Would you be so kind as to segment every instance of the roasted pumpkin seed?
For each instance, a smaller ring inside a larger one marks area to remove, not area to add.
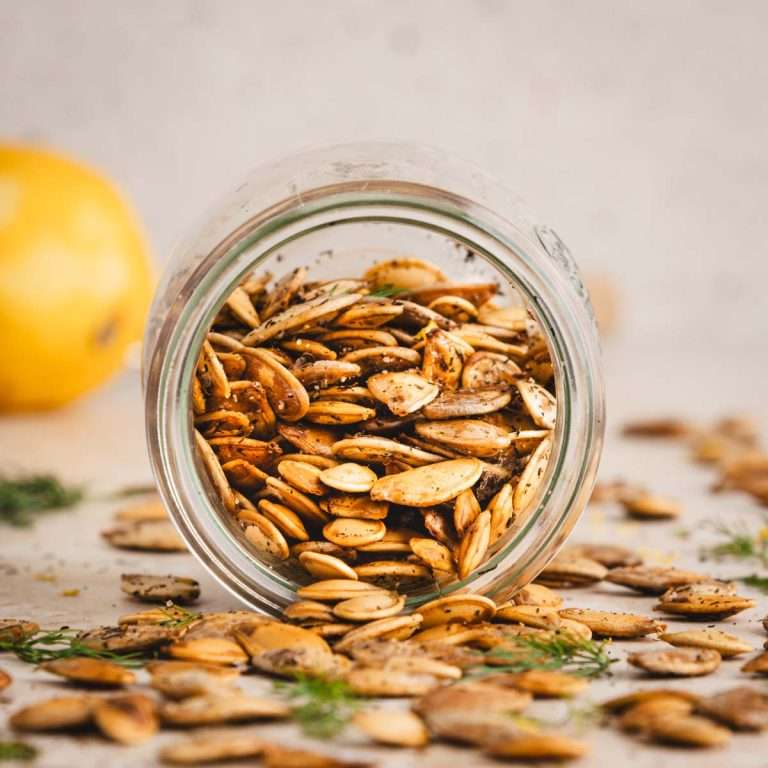
[[[721,656],[717,651],[710,649],[681,648],[672,650],[638,652],[630,654],[627,658],[628,663],[653,675],[662,676],[674,676],[685,677],[707,675],[714,671],[720,666]]]
[[[41,669],[64,678],[71,682],[98,687],[120,687],[132,684],[136,679],[135,674],[124,667],[115,663],[100,659],[84,657],[74,657],[70,658],[62,658],[44,662],[40,665]]]

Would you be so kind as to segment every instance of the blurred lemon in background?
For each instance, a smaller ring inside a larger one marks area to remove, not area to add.
[[[123,365],[127,347],[141,336],[152,289],[152,275],[148,253],[137,219],[112,184],[98,174],[72,160],[47,150],[0,144],[0,411],[52,408],[68,402],[97,386]]]

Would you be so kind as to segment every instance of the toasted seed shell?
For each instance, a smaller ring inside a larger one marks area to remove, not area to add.
[[[447,295],[436,298],[428,304],[429,308],[457,322],[466,322],[476,319],[478,314],[477,309],[473,303],[467,299],[461,296],[455,296]]]
[[[161,762],[174,765],[197,765],[209,763],[258,757],[265,751],[265,741],[253,735],[228,732],[220,735],[214,735],[207,733],[203,736],[199,736],[175,742],[163,748],[160,753]]]
[[[487,681],[494,684],[507,686],[531,693],[534,697],[547,698],[565,698],[573,696],[584,690],[589,684],[585,678],[557,670],[539,669],[531,669],[516,673],[511,673],[493,676]]]
[[[367,376],[377,372],[406,370],[418,365],[421,361],[421,357],[418,351],[407,347],[395,346],[397,347],[383,346],[379,347],[367,347],[351,351],[344,355],[343,361],[348,364],[353,364],[359,367],[360,371]]]
[[[284,534],[294,539],[301,541],[308,541],[309,535],[300,517],[292,510],[287,506],[273,502],[267,499],[261,499],[258,504],[259,511],[267,518]]]
[[[453,558],[450,549],[444,545],[430,538],[420,537],[415,537],[410,540],[409,544],[413,553],[423,561],[431,568],[444,571],[450,571],[454,570]]]
[[[601,704],[602,710],[609,713],[618,713],[626,711],[640,703],[660,698],[665,700],[674,697],[689,703],[691,707],[699,700],[698,696],[684,689],[657,688],[651,689],[647,689],[637,690],[632,692],[606,701]]]
[[[457,496],[454,502],[454,513],[453,517],[454,525],[457,533],[460,537],[464,535],[481,511],[480,505],[472,489],[468,488]]]
[[[299,559],[301,563],[308,572],[318,579],[351,579],[356,580],[358,577],[354,570],[349,565],[339,558],[326,554],[308,551],[300,554]]]
[[[529,459],[520,477],[513,496],[513,504],[516,512],[524,510],[532,501],[544,477],[551,453],[552,445],[552,439],[548,437],[541,441]]]
[[[709,648],[717,651],[724,658],[730,658],[753,650],[752,646],[734,635],[715,629],[709,629],[684,631],[660,634],[660,639],[674,646],[679,647]]]
[[[304,493],[321,496],[327,492],[326,488],[320,480],[320,476],[323,470],[316,466],[307,462],[290,460],[283,459],[277,466],[278,472],[285,481],[298,490]]]
[[[695,594],[679,599],[672,599],[662,596],[656,608],[667,613],[687,616],[700,619],[724,618],[756,606],[756,601],[736,595],[719,594],[715,595]]]
[[[355,362],[347,360],[317,360],[310,363],[304,363],[295,369],[295,375],[304,386],[313,389],[326,389],[347,383],[358,377],[361,372],[361,367]]]
[[[356,667],[347,675],[346,682],[354,692],[364,696],[387,697],[408,697],[422,695],[434,687],[440,681],[432,675],[402,671],[395,671],[380,667]]]
[[[458,573],[461,579],[467,578],[473,571],[483,563],[490,543],[491,529],[491,514],[487,510],[480,513],[470,526],[460,544],[457,556]]]
[[[207,442],[213,448],[223,465],[233,461],[240,460],[245,461],[261,469],[270,467],[281,452],[277,443],[236,436],[210,438]]]
[[[91,721],[93,709],[95,701],[94,697],[82,695],[56,697],[36,702],[17,711],[9,718],[9,724],[13,729],[23,731],[46,731],[67,730],[82,727]]]
[[[266,392],[269,402],[275,413],[282,419],[289,422],[297,421],[306,415],[310,404],[307,392],[302,382],[284,366],[267,350],[255,348],[243,348],[242,353],[246,361],[246,369],[249,377],[259,382]]]
[[[493,545],[503,537],[507,531],[514,518],[513,491],[511,484],[505,483],[490,501],[487,508],[491,515],[490,545]]]
[[[158,497],[154,497],[144,501],[138,502],[122,508],[115,513],[114,518],[119,521],[126,522],[150,520],[164,520],[168,518],[167,512],[162,502]]]
[[[455,419],[451,420],[418,422],[415,427],[417,433],[426,439],[466,454],[481,457],[492,457],[497,455],[508,447],[511,442],[511,436],[507,431],[487,422],[476,419]]]
[[[360,626],[346,633],[342,639],[334,645],[334,649],[339,653],[345,653],[359,643],[378,638],[404,640],[411,636],[419,626],[422,620],[421,614],[414,613],[409,615],[400,615],[374,620]],[[348,682],[352,682],[348,677]]]
[[[332,447],[338,439],[337,434],[332,430],[320,427],[309,427],[302,425],[280,423],[277,430],[281,436],[298,450],[308,454],[317,455],[329,459],[333,459]]]
[[[424,629],[450,623],[456,623],[467,624],[489,620],[495,615],[496,605],[491,599],[481,595],[473,594],[458,594],[435,599],[420,606],[418,610],[422,617],[421,627]]]
[[[300,622],[332,622],[335,618],[331,607],[317,601],[311,600],[298,600],[288,605],[283,611],[283,615],[286,619]]]
[[[380,561],[374,561],[355,566],[355,571],[360,579],[372,581],[389,578],[406,580],[411,579],[429,579],[431,575],[429,569],[418,563],[399,560],[384,560]]]
[[[386,532],[386,526],[381,521],[350,518],[338,518],[324,525],[323,534],[326,539],[339,546],[346,547],[354,547],[361,546],[381,540]]]
[[[626,732],[635,733],[642,733],[647,732],[655,720],[661,717],[683,716],[691,714],[693,710],[693,702],[671,694],[667,696],[660,694],[630,707],[618,720],[619,727]]]
[[[592,584],[603,579],[608,570],[595,561],[584,558],[561,556],[557,556],[542,570],[537,578],[537,582],[553,587],[577,587]]]
[[[644,494],[623,498],[622,503],[628,515],[636,519],[645,520],[671,519],[679,516],[682,511],[681,505],[676,501],[657,495]]]
[[[300,587],[297,591],[298,598],[328,602],[335,602],[348,599],[373,592],[382,592],[380,588],[366,582],[344,579],[329,579],[316,582],[312,584]]]
[[[372,520],[382,520],[388,517],[389,503],[385,501],[374,501],[367,495],[333,495],[328,500],[328,512],[335,517],[358,518]]]
[[[665,631],[666,624],[644,616],[628,613],[604,611],[590,609],[566,608],[559,611],[561,617],[581,622],[589,627],[594,634],[603,637],[636,638]]]
[[[475,458],[466,458],[439,462],[377,479],[371,491],[371,498],[409,506],[426,507],[441,503],[456,497],[461,492],[473,486],[482,473],[482,464]]]
[[[349,493],[368,493],[378,477],[371,469],[364,465],[348,462],[323,470],[320,475],[320,479],[323,484],[331,488]]]
[[[372,768],[371,763],[343,760],[320,753],[307,750],[291,749],[273,744],[267,744],[264,751],[263,762],[264,768]]]
[[[134,673],[119,665],[112,662],[100,659],[84,657],[73,657],[50,660],[42,663],[40,668],[73,682],[88,685],[102,687],[120,687],[134,683],[136,679]]]
[[[160,602],[164,603],[170,600],[177,604],[186,605],[194,602],[200,597],[200,589],[199,584],[195,579],[175,576],[156,576],[144,574],[121,574],[121,591],[144,602]]]
[[[258,513],[251,512],[248,518],[249,525],[244,529],[245,538],[259,551],[273,556],[284,561],[290,556],[290,550],[285,538],[276,525],[266,517]]]
[[[187,547],[170,521],[166,520],[152,520],[129,523],[124,523],[102,532],[102,536],[114,547],[124,549],[163,552],[187,551]]]
[[[359,711],[353,715],[352,723],[361,730],[375,742],[392,746],[396,746],[417,748],[425,746],[429,740],[428,731],[423,721],[415,714],[406,710],[394,710],[377,708]]]
[[[491,756],[523,760],[567,760],[579,758],[587,753],[587,745],[583,742],[565,735],[551,732],[545,733],[526,732],[514,737],[492,742],[486,750]]]
[[[741,731],[761,731],[768,728],[768,697],[765,693],[746,686],[740,686],[700,699],[696,707],[698,712],[721,722],[731,728]]]
[[[768,675],[768,652],[763,652],[754,657],[741,667],[741,671],[747,673],[763,675]]]
[[[537,426],[551,430],[555,428],[557,409],[556,399],[542,386],[532,381],[517,381],[517,388],[524,403],[531,417]]]
[[[669,588],[693,583],[707,578],[701,574],[669,567],[657,567],[637,565],[625,567],[613,568],[604,576],[606,581],[624,586],[639,592],[649,594],[661,594]]]
[[[561,618],[556,607],[551,606],[521,605],[513,603],[506,603],[498,606],[494,617],[495,621],[517,623],[536,628],[548,629],[560,626]]]
[[[168,649],[171,656],[177,659],[218,664],[237,664],[246,662],[248,657],[237,642],[227,637],[201,637],[197,638],[189,638],[176,642]]]
[[[167,698],[177,700],[195,696],[227,693],[236,691],[235,678],[222,676],[213,672],[207,667],[190,665],[186,668],[168,668],[164,671],[157,671],[153,672],[150,683],[151,688],[159,691]]]
[[[401,258],[376,263],[364,273],[363,279],[374,287],[388,287],[411,290],[419,289],[437,283],[445,282],[447,278],[437,267],[423,260],[412,258]]]
[[[21,640],[33,636],[41,629],[37,623],[25,620],[13,619],[0,619],[0,641],[7,641],[12,642]]]
[[[680,648],[681,649],[632,653],[627,658],[628,663],[654,675],[687,677],[705,675],[714,671],[720,666],[721,656],[716,650],[707,649]]]
[[[266,482],[267,490],[278,498],[280,502],[304,518],[316,522],[325,522],[328,518],[318,505],[316,501],[287,483],[275,477],[269,477]]]
[[[380,373],[370,377],[367,382],[368,388],[375,398],[387,406],[391,412],[398,416],[404,416],[416,412],[435,399],[440,392],[439,387],[428,381],[416,371],[403,371],[401,372],[392,372]]]
[[[161,717],[164,722],[175,726],[188,727],[234,722],[242,722],[269,719],[284,718],[290,716],[290,707],[277,699],[259,698],[242,694],[223,694],[192,697],[176,702],[166,702],[161,709]]]
[[[323,400],[317,400],[312,402],[305,416],[307,421],[325,425],[342,425],[353,424],[366,421],[376,416],[376,410],[353,403],[343,401]]]
[[[306,354],[318,360],[335,360],[337,356],[336,352],[316,340],[298,338],[281,342],[281,348],[291,352],[296,352],[302,355]]]
[[[645,732],[653,739],[660,742],[699,747],[712,747],[724,745],[730,740],[730,732],[708,719],[691,715],[680,715],[669,717],[662,717],[652,720]]]
[[[116,627],[101,627],[79,633],[78,638],[79,643],[91,649],[130,653],[153,650],[170,642],[176,638],[177,631],[168,626],[163,626],[160,622],[172,620],[172,614],[169,609],[160,612],[161,617],[157,624],[141,623],[130,624],[126,623]]]
[[[355,461],[378,463],[385,463],[394,459],[399,459],[410,465],[419,466],[441,461],[442,457],[387,438],[375,436],[364,436],[362,437],[348,438],[335,442],[332,447],[333,455],[343,459]]]
[[[2,669],[0,669],[0,693],[12,684],[12,679],[9,673]]]
[[[121,695],[98,701],[93,710],[93,718],[100,731],[108,738],[121,744],[130,745],[135,745],[143,743],[151,738],[160,729],[153,700],[142,694],[134,693]]]
[[[522,371],[517,364],[504,354],[487,351],[478,351],[469,356],[464,364],[461,382],[465,389],[471,391],[486,387],[493,387],[512,384],[522,375]],[[429,418],[438,418],[440,417],[427,414]]]
[[[365,594],[358,597],[347,599],[337,604],[333,609],[334,616],[347,621],[371,621],[390,617],[400,613],[405,604],[405,597],[394,592],[386,592],[382,591]]]

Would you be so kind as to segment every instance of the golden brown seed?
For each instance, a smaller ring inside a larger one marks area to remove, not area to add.
[[[416,537],[410,540],[409,544],[413,553],[423,561],[431,568],[446,571],[452,571],[454,568],[452,555],[450,550],[444,545],[430,538]]]
[[[607,572],[604,567],[595,561],[584,558],[557,556],[542,570],[537,578],[537,582],[552,587],[577,587],[592,584],[603,579]]]
[[[310,585],[302,586],[296,591],[299,598],[326,602],[335,602],[356,597],[373,592],[382,592],[380,588],[366,582],[344,579],[331,579],[316,582]]]
[[[24,639],[37,633],[40,629],[39,625],[30,621],[15,619],[0,619],[0,641],[16,641]]]
[[[309,600],[299,600],[287,606],[283,611],[283,615],[286,619],[299,622],[330,622],[334,620],[334,615],[331,607],[317,601]]]
[[[132,684],[136,681],[134,673],[115,663],[100,659],[84,657],[74,657],[50,660],[41,664],[40,668],[59,676],[63,677],[71,682],[100,687],[119,687]]]
[[[311,404],[305,417],[308,422],[326,425],[341,425],[354,424],[372,419],[376,416],[376,410],[353,403],[343,401],[317,400]]]
[[[375,561],[355,566],[355,570],[359,578],[367,580],[374,580],[389,577],[407,579],[429,579],[431,575],[430,570],[421,564],[398,560],[384,561]]]
[[[426,439],[459,452],[480,457],[492,457],[496,456],[509,447],[512,438],[508,431],[480,419],[449,419],[451,420],[417,422],[415,426],[416,433]]]
[[[542,386],[532,381],[517,381],[517,387],[524,404],[535,424],[540,427],[551,430],[555,428],[557,409],[557,404],[554,396]]]
[[[508,483],[501,488],[488,504],[488,510],[491,514],[491,521],[490,544],[493,545],[503,537],[510,525],[514,517],[513,494],[513,490],[511,485]]]
[[[721,656],[717,651],[705,649],[681,648],[676,650],[638,652],[630,654],[627,658],[627,662],[654,675],[667,676],[679,676],[684,677],[706,675],[714,671],[720,666]]]
[[[741,667],[741,671],[746,673],[762,675],[768,674],[768,652],[763,652],[754,657]]]
[[[200,597],[200,589],[199,584],[195,579],[172,576],[154,576],[146,574],[121,574],[121,591],[139,600],[146,602],[159,602],[164,603],[170,600],[177,604],[186,605],[194,602]]]
[[[463,579],[468,577],[484,560],[490,542],[491,516],[487,510],[480,513],[468,529],[460,544],[457,559],[459,577]]]
[[[602,703],[601,707],[605,712],[612,713],[618,713],[629,709],[640,703],[660,698],[665,700],[674,697],[690,703],[692,707],[698,700],[698,696],[684,689],[655,688],[649,689],[638,690],[631,693],[614,698]]]
[[[588,686],[588,682],[585,678],[557,670],[537,669],[531,669],[517,673],[511,673],[493,676],[487,681],[497,685],[507,686],[531,693],[534,697],[549,698],[562,698],[574,696],[582,691]]]
[[[360,464],[346,462],[323,470],[320,475],[320,480],[324,485],[339,491],[350,493],[368,493],[377,479],[377,475],[368,467]]]
[[[225,637],[198,637],[200,638],[186,639],[176,642],[167,650],[173,658],[189,661],[219,664],[239,664],[247,661],[247,656],[237,642]]]
[[[148,500],[132,504],[117,511],[114,516],[116,520],[126,522],[150,520],[165,520],[168,516],[167,512],[162,502],[157,496]]]
[[[264,553],[285,560],[290,556],[290,550],[284,536],[277,527],[266,517],[257,513],[251,513],[249,520],[250,525],[245,529],[245,537],[255,548]]]
[[[327,517],[315,501],[305,494],[292,487],[292,486],[275,477],[269,477],[266,482],[267,487],[270,493],[274,494],[282,503],[304,518],[311,521],[322,522],[326,521]]]
[[[563,601],[562,597],[544,585],[532,583],[527,585],[514,594],[512,600],[515,604],[522,605],[536,605],[557,607],[561,605]]]
[[[289,705],[275,699],[259,698],[237,693],[222,694],[191,697],[178,702],[166,702],[161,709],[161,717],[164,722],[174,726],[185,727],[192,727],[233,722],[243,722],[267,719],[285,718],[290,715]]]
[[[78,695],[50,698],[27,706],[15,712],[9,719],[9,724],[14,730],[29,731],[51,731],[72,729],[84,726],[91,720],[95,698],[91,696]]]
[[[689,715],[659,717],[651,721],[645,732],[654,740],[667,743],[698,747],[714,747],[723,745],[729,742],[731,736],[730,731],[705,718]]]
[[[607,568],[616,569],[641,565],[643,559],[632,550],[622,546],[609,544],[576,544],[568,547],[562,552],[570,556],[583,557],[594,560]]]
[[[308,354],[316,359],[323,360],[335,360],[338,356],[332,349],[317,341],[310,339],[302,339],[292,339],[281,343],[281,348],[288,351],[303,354]]]
[[[682,511],[681,504],[671,499],[656,495],[645,494],[626,498],[622,502],[627,514],[636,519],[645,520],[671,519],[679,516]]]
[[[369,622],[348,632],[344,636],[334,647],[338,653],[345,653],[358,644],[375,639],[391,639],[404,640],[411,636],[420,625],[422,618],[420,614],[416,613],[408,615],[398,615]]]
[[[371,621],[390,617],[400,613],[405,604],[405,597],[394,592],[386,592],[382,591],[366,594],[339,602],[333,609],[334,615],[346,621]]]
[[[513,603],[499,605],[493,618],[497,621],[522,624],[526,626],[545,629],[558,627],[561,622],[561,618],[556,607],[547,606],[521,605]]]
[[[376,399],[385,405],[393,413],[398,416],[406,416],[419,410],[436,398],[440,391],[439,387],[428,381],[416,371],[402,371],[376,374],[368,379],[367,387]]]
[[[333,495],[328,500],[328,510],[331,515],[338,517],[346,517],[376,520],[382,520],[387,517],[389,509],[389,503],[385,501],[374,501],[367,495],[359,494],[357,495]]]
[[[423,721],[415,714],[406,710],[393,710],[377,708],[378,709],[367,709],[357,712],[352,719],[353,724],[373,740],[378,743],[394,746],[409,747],[416,748],[425,746],[429,740],[429,734]]]
[[[638,565],[625,567],[614,568],[606,574],[605,579],[609,582],[624,586],[639,592],[649,594],[661,594],[669,588],[695,583],[706,579],[704,575],[694,572],[668,567],[656,567]]]
[[[289,460],[282,460],[277,466],[278,472],[285,481],[298,490],[304,493],[321,496],[325,494],[327,490],[324,484],[321,482],[320,477],[322,470],[312,464],[306,462]]]
[[[236,690],[235,678],[229,677],[223,677],[206,667],[191,665],[187,668],[169,668],[164,671],[155,671],[151,676],[150,686],[161,693],[167,698],[174,700],[203,695],[232,692]]]
[[[362,436],[360,437],[348,438],[335,442],[332,447],[333,455],[343,459],[365,462],[378,463],[385,463],[395,459],[401,460],[410,465],[418,466],[441,461],[442,457],[436,454],[421,450],[388,438],[376,436]]]
[[[474,521],[481,510],[480,505],[476,498],[472,489],[468,488],[457,496],[454,503],[454,526],[458,535],[463,536]]]
[[[350,518],[337,518],[324,526],[323,534],[326,539],[339,546],[346,547],[352,547],[363,546],[381,540],[386,532],[386,526],[381,521]]]
[[[594,634],[603,637],[636,638],[651,634],[663,632],[667,625],[645,616],[627,613],[604,611],[590,609],[568,608],[559,611],[561,617],[577,621],[589,627]]]
[[[160,729],[153,700],[142,694],[135,693],[118,696],[98,701],[93,710],[93,718],[100,731],[108,738],[121,744],[128,745],[135,745],[143,743],[151,738]]]
[[[744,598],[737,595],[719,594],[690,594],[692,595],[668,598],[662,595],[656,608],[667,613],[683,615],[706,620],[724,618],[754,607],[756,602],[748,598]]]
[[[258,757],[262,754],[266,746],[262,739],[252,735],[227,732],[220,735],[208,734],[179,741],[165,747],[160,752],[160,758],[162,762],[174,765],[197,765]]]
[[[0,692],[1,692],[12,684],[12,679],[9,673],[2,669],[0,669]]]
[[[174,552],[187,551],[187,547],[172,524],[169,520],[148,520],[129,523],[123,523],[111,529],[102,531],[102,535],[113,547],[124,549],[163,552]]]
[[[743,731],[760,731],[768,728],[768,697],[765,693],[746,686],[739,686],[702,699],[698,702],[697,707],[698,712],[721,722],[733,729]]]
[[[550,457],[552,446],[552,439],[548,437],[543,439],[530,457],[520,477],[513,496],[513,504],[516,512],[526,509],[533,500],[539,487],[543,480]]]
[[[261,499],[258,504],[259,511],[277,527],[284,534],[294,539],[301,541],[308,541],[309,535],[300,517],[292,510],[284,505],[273,502],[267,499]]]
[[[403,258],[378,262],[364,272],[363,279],[375,288],[384,286],[410,290],[414,290],[438,283],[445,282],[447,278],[438,268],[428,262],[413,258]]]
[[[307,551],[299,555],[299,560],[306,570],[315,577],[319,579],[357,579],[358,577],[354,570],[346,563],[342,560],[331,555],[320,553]]]
[[[557,761],[575,759],[587,754],[587,745],[583,742],[571,737],[555,733],[539,733],[527,732],[514,737],[492,742],[487,748],[487,752],[494,757],[510,758],[516,760],[548,760]]]
[[[421,605],[418,610],[423,617],[421,627],[424,629],[450,623],[458,623],[465,624],[486,621],[492,618],[496,610],[496,605],[490,598],[474,594],[458,594],[436,599]]]
[[[709,648],[717,651],[724,658],[728,658],[752,651],[752,646],[734,635],[715,629],[703,629],[660,634],[660,639],[674,646],[681,647]]]

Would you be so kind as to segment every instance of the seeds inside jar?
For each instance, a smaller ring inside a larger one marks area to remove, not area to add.
[[[471,575],[499,550],[510,531],[519,527],[538,495],[550,458],[558,408],[551,363],[541,331],[522,305],[501,303],[495,283],[451,283],[435,266],[415,258],[378,262],[361,277],[312,282],[302,267],[269,286],[269,276],[259,280],[260,291],[247,291],[251,276],[235,289],[211,327],[195,371],[190,405],[200,457],[223,509],[253,556],[301,584],[337,579],[399,586],[402,591],[423,590]]]

